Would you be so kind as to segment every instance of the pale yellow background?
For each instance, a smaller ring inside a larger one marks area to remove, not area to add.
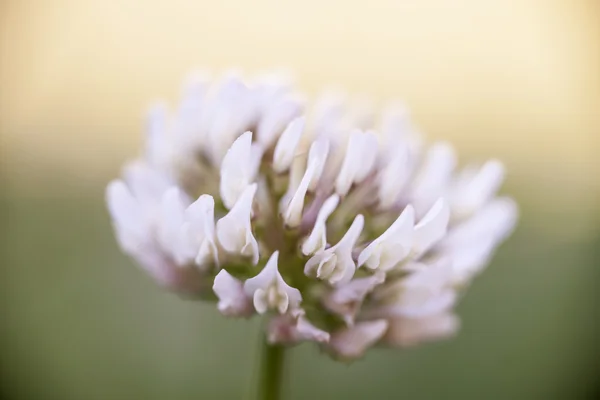
[[[534,183],[535,200],[542,202],[549,196],[558,208],[570,208],[575,202],[585,209],[598,201],[597,152],[600,134],[600,6],[597,1],[524,0],[500,1],[472,0],[406,1],[394,0],[348,1],[184,1],[13,0],[1,4],[0,65],[0,120],[2,132],[2,159],[15,184],[44,179],[50,168],[88,179],[103,178],[140,144],[144,110],[150,100],[162,97],[174,101],[182,78],[194,68],[207,68],[216,72],[235,66],[251,73],[280,66],[295,71],[301,88],[312,94],[330,85],[378,99],[401,98],[411,107],[416,122],[431,137],[455,140],[463,154],[503,157],[517,177]]]
[[[39,163],[86,161],[86,170],[108,164],[105,152],[128,153],[138,138],[142,111],[148,101],[158,96],[172,98],[183,76],[195,66],[218,71],[236,65],[250,72],[280,66],[296,71],[301,86],[311,92],[330,84],[378,98],[404,98],[412,108],[416,119],[433,136],[459,138],[462,147],[509,155],[534,168],[549,167],[562,176],[568,173],[580,181],[594,155],[591,145],[597,143],[600,96],[600,7],[596,1],[523,0],[519,1],[428,1],[373,0],[369,1],[182,1],[15,0],[3,2],[1,25],[1,117],[11,160],[23,162],[23,153],[38,152]]]

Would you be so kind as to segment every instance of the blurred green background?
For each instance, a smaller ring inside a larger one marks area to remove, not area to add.
[[[180,81],[194,65],[220,70],[235,65],[252,72],[283,65],[296,71],[300,87],[312,94],[329,83],[382,101],[400,96],[412,107],[415,121],[429,137],[455,141],[463,159],[501,157],[510,171],[504,192],[514,195],[522,208],[519,229],[501,249],[487,271],[477,279],[457,309],[464,325],[456,339],[402,351],[378,349],[352,365],[334,363],[309,344],[291,350],[286,399],[352,398],[403,399],[573,399],[591,396],[600,372],[600,321],[597,290],[600,274],[600,183],[597,157],[600,141],[600,7],[596,1],[432,1],[412,2],[373,0],[366,4],[337,1],[284,2],[263,0],[253,2],[137,1],[11,0],[0,3],[1,237],[0,369],[3,399],[241,399],[254,370],[259,328],[258,321],[226,321],[210,306],[181,299],[160,289],[117,249],[104,204],[104,186],[141,144],[144,107],[157,96],[175,100]]]

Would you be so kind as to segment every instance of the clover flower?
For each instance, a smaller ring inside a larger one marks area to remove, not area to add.
[[[454,148],[444,141],[426,145],[401,106],[390,105],[379,115],[363,107],[357,110],[348,99],[322,95],[311,107],[286,81],[266,78],[250,81],[231,74],[218,81],[192,80],[185,88],[179,108],[170,114],[160,105],[150,111],[145,153],[125,167],[123,178],[108,184],[107,201],[119,245],[161,285],[179,293],[215,302],[218,310],[225,316],[246,318],[263,313],[269,320],[266,335],[269,342],[287,345],[313,340],[335,358],[349,360],[361,357],[370,346],[382,345],[403,347],[454,335],[460,322],[452,310],[468,283],[486,266],[499,244],[510,234],[517,220],[517,206],[511,198],[496,196],[505,174],[502,164],[496,160],[458,170]]]

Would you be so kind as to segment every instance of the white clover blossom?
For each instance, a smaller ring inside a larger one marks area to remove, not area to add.
[[[312,107],[286,82],[272,78],[247,80],[231,73],[213,85],[205,78],[191,80],[184,91],[180,107],[171,116],[163,106],[154,107],[150,113],[145,154],[126,166],[122,179],[109,183],[106,196],[118,244],[160,284],[177,292],[216,302],[216,309],[227,317],[247,318],[260,313],[269,319],[266,335],[269,342],[290,345],[303,341],[316,342],[336,358],[347,360],[362,356],[369,347],[380,344],[402,347],[447,337],[458,331],[459,319],[452,311],[466,285],[488,264],[498,246],[510,235],[518,218],[517,204],[510,198],[496,195],[506,173],[501,161],[493,160],[456,171],[457,159],[453,146],[442,141],[428,146],[410,123],[405,108],[393,103],[378,116],[367,101],[353,102],[338,94],[320,96]]]

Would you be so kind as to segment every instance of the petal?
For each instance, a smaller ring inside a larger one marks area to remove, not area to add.
[[[154,247],[151,222],[138,202],[132,195],[129,189],[124,182],[117,180],[109,184],[106,191],[107,205],[112,218],[118,244],[123,251],[128,254],[137,258],[146,253],[148,249]]]
[[[329,294],[325,297],[323,302],[326,308],[332,312],[339,314],[344,320],[348,326],[352,325],[357,312],[360,308],[365,297],[376,287],[385,281],[385,273],[378,273],[368,277],[354,279],[348,283],[337,287]]]
[[[410,196],[417,211],[420,215],[426,209],[430,207],[432,203],[445,192],[456,164],[456,157],[454,149],[449,143],[441,142],[432,145],[429,150],[419,173],[415,179],[410,191]]]
[[[338,249],[341,248],[345,250],[349,250],[351,252],[355,245],[362,231],[364,224],[364,219],[363,215],[359,214],[354,219],[350,227],[340,241],[334,247]]]
[[[244,292],[242,282],[232,276],[226,270],[221,270],[214,279],[213,290],[219,299],[219,301],[217,306],[219,311],[226,316],[241,317],[245,317],[250,316],[253,312],[252,304],[249,297]]]
[[[337,332],[332,335],[329,344],[330,348],[339,356],[346,359],[353,359],[361,357],[367,349],[378,341],[386,332],[389,323],[385,320],[370,321],[360,322],[353,326],[349,327]]]
[[[450,211],[446,202],[444,199],[439,199],[431,208],[428,212],[415,227],[414,232],[414,237],[413,250],[416,255],[421,255],[428,251],[431,247],[444,237],[447,231]]]
[[[405,104],[395,101],[386,105],[382,111],[381,116],[381,130],[382,134],[386,140],[386,142],[392,142],[396,139],[405,137],[410,129],[410,121],[409,112]]]
[[[202,195],[186,209],[184,217],[185,221],[182,230],[182,234],[186,256],[195,259],[196,264],[201,265],[213,262],[218,266],[218,252],[215,244],[214,223],[214,199],[209,195]]]
[[[317,135],[321,135],[339,125],[345,111],[345,106],[346,96],[339,92],[330,91],[319,96],[314,103],[312,111],[313,117],[313,129]]]
[[[321,343],[327,343],[330,339],[330,334],[316,327],[309,322],[305,317],[301,316],[298,320],[296,327],[297,332],[296,336],[298,340],[307,341],[313,341]]]
[[[334,246],[323,251],[317,253],[306,262],[304,270],[305,275],[312,276],[316,273],[316,277],[320,279],[326,280],[332,285],[348,283],[354,275],[356,267],[352,257],[352,251],[361,233],[364,223],[364,217],[361,215],[357,215],[352,224],[342,239]]]
[[[318,252],[309,259],[306,263],[304,269],[305,276],[321,278],[324,273],[324,270],[330,272],[335,266],[335,262],[336,255],[329,249],[322,251]]]
[[[253,296],[255,292],[259,289],[265,290],[276,281],[278,275],[279,275],[277,263],[278,261],[278,251],[275,251],[270,257],[265,266],[257,275],[252,278],[247,279],[244,284],[244,289],[245,293],[249,296]]]
[[[278,251],[275,251],[271,256],[262,271],[256,276],[247,280],[244,284],[244,290],[247,295],[253,297],[256,310],[261,314],[267,311],[267,309],[276,309],[282,314],[288,311],[288,309],[296,309],[302,299],[300,292],[296,289],[287,285],[280,274],[277,267],[278,255]]]
[[[166,106],[162,103],[159,103],[152,106],[148,112],[146,124],[146,151],[145,153],[150,163],[157,166],[163,166],[165,161],[169,159],[171,155],[170,152],[172,146],[167,135],[168,131],[168,118]]]
[[[339,203],[339,196],[335,195],[332,195],[324,202],[319,211],[312,231],[308,238],[303,242],[301,251],[305,255],[315,254],[316,252],[324,250],[327,244],[326,233],[326,221],[336,208]]]
[[[314,170],[312,174],[311,179],[309,183],[309,190],[315,190],[323,173],[329,152],[330,147],[328,139],[317,139],[311,146],[309,151],[308,162],[309,166],[312,163],[314,166]]]
[[[252,257],[252,261],[255,265],[259,259],[258,248],[258,244],[252,233],[251,221],[252,205],[255,193],[258,185],[255,183],[248,186],[228,214],[226,215],[217,222],[216,229],[217,237],[224,250],[230,253],[242,253]]]
[[[468,243],[483,237],[489,237],[498,242],[506,238],[513,230],[518,217],[518,207],[513,199],[506,197],[500,197],[490,202],[469,219],[452,228],[448,233],[447,237],[441,245],[446,247]]]
[[[455,304],[457,300],[457,295],[455,291],[451,289],[444,289],[438,292],[431,292],[423,288],[410,290],[402,294],[400,301],[396,304],[387,309],[387,313],[392,316],[396,316],[412,318],[419,318],[433,315],[450,310]]]
[[[293,228],[298,227],[301,223],[305,197],[308,189],[312,174],[314,174],[314,165],[309,165],[296,191],[289,202],[283,216],[286,226]]]
[[[380,170],[377,177],[378,183],[378,190],[379,206],[384,209],[392,207],[398,200],[403,190],[406,186],[411,175],[412,169],[409,160],[409,148],[407,142],[401,142],[396,144],[392,152],[393,156],[389,157],[387,164]]]
[[[256,122],[257,112],[254,95],[244,83],[238,77],[232,77],[222,85],[221,89],[210,102],[215,104],[211,107],[212,115],[209,116],[208,124],[208,145],[210,149],[209,155],[215,165],[219,165],[225,154],[239,133],[246,131]]]
[[[286,312],[289,306],[291,310],[298,308],[298,307],[302,300],[301,294],[299,290],[288,285],[283,279],[283,278],[279,272],[277,274],[278,291],[282,291],[286,294],[287,302],[288,303],[284,309],[279,311],[281,313]]]
[[[202,144],[205,140],[206,130],[203,130],[201,117],[203,109],[206,104],[205,102],[209,81],[209,77],[205,72],[197,71],[194,75],[189,77],[182,90],[182,96],[177,114],[175,130],[176,139],[179,141],[178,145],[187,147],[186,151],[195,152]]]
[[[405,277],[402,282],[404,288],[428,288],[435,291],[451,285],[453,270],[453,259],[446,257],[442,257],[429,264],[415,264],[411,274]]]
[[[385,281],[385,273],[378,273],[371,276],[355,279],[344,285],[335,288],[329,296],[328,296],[331,301],[338,304],[344,304],[364,299],[365,296],[369,293],[378,285]]]
[[[124,171],[125,181],[133,196],[145,207],[150,207],[156,205],[160,202],[165,191],[174,185],[173,181],[163,172],[153,167],[142,161],[135,161],[126,165]]]
[[[455,304],[457,297],[455,290],[451,287],[454,281],[454,273],[452,259],[442,258],[429,265],[421,264],[416,264],[408,276],[389,283],[379,289],[375,301],[384,305],[378,310],[369,316],[385,317],[389,316],[412,317],[422,317],[439,313],[450,309]]]
[[[114,222],[118,225],[137,235],[145,236],[147,228],[143,213],[138,203],[125,183],[120,180],[114,180],[107,185],[106,194],[106,199],[109,211]]]
[[[379,237],[370,244],[359,254],[358,261],[358,266],[366,265],[369,269],[375,269],[379,268],[383,271],[388,271],[409,255],[412,245],[415,213],[413,207],[409,205],[403,211],[393,224]]]
[[[352,257],[351,252],[341,252],[337,256],[337,262],[335,268],[327,279],[331,285],[340,285],[349,282],[353,278],[356,268],[356,266]]]
[[[291,120],[298,116],[302,111],[302,104],[299,100],[291,98],[280,98],[273,103],[275,104],[270,104],[265,114],[258,123],[257,132],[257,140],[266,148],[270,147],[282,133]]]
[[[281,198],[278,204],[279,211],[283,216],[286,211],[293,197],[296,193],[304,176],[305,172],[305,165],[306,159],[301,156],[292,159],[292,164],[289,171],[288,188],[285,194]]]
[[[220,192],[221,197],[224,204],[228,209],[231,209],[240,196],[254,178],[256,174],[257,168],[255,157],[253,157],[252,132],[246,132],[236,139],[227,152],[221,165]]]
[[[265,290],[261,289],[257,289],[254,293],[253,298],[253,305],[256,311],[260,314],[264,314],[268,309],[269,305],[268,300],[269,302],[268,297],[269,293]]]
[[[456,316],[450,313],[440,313],[442,314],[433,315],[423,318],[395,318],[391,320],[388,330],[384,338],[385,342],[393,346],[402,347],[412,346],[424,342],[443,339],[454,335],[459,328],[460,322]]]
[[[364,133],[358,130],[352,133],[348,142],[344,159],[335,183],[335,189],[338,194],[342,196],[346,195],[350,189],[353,183],[358,183],[365,179],[374,167],[378,148],[377,137],[371,132]]]
[[[172,187],[165,192],[162,198],[159,213],[159,223],[157,229],[157,238],[159,243],[166,252],[174,258],[177,258],[181,251],[183,243],[181,234],[184,221],[184,213],[186,208],[189,204],[189,199],[182,193],[180,189],[176,187]]]
[[[283,215],[284,220],[287,226],[292,227],[298,227],[301,222],[305,196],[312,183],[317,183],[323,170],[328,151],[328,141],[316,141],[311,146],[308,158],[306,171],[296,191],[290,201]]]
[[[289,124],[279,139],[275,148],[273,158],[273,168],[276,173],[281,173],[289,169],[296,154],[296,150],[303,132],[305,124],[305,117],[298,117],[289,123]]]
[[[456,186],[451,195],[451,208],[453,213],[460,217],[468,216],[479,209],[493,197],[501,185],[504,179],[505,169],[502,163],[496,160],[490,160],[481,167],[477,173],[465,182]]]
[[[327,343],[330,337],[329,333],[318,328],[311,324],[304,316],[303,310],[297,315],[293,315],[287,314],[274,316],[270,321],[267,330],[267,334],[269,343],[288,344],[286,345],[295,344],[304,341],[312,341],[320,343]]]
[[[455,284],[463,284],[469,281],[475,275],[481,271],[488,263],[493,254],[497,244],[492,237],[481,237],[475,241],[461,244],[440,250],[441,254],[452,259],[453,263],[453,278]]]

